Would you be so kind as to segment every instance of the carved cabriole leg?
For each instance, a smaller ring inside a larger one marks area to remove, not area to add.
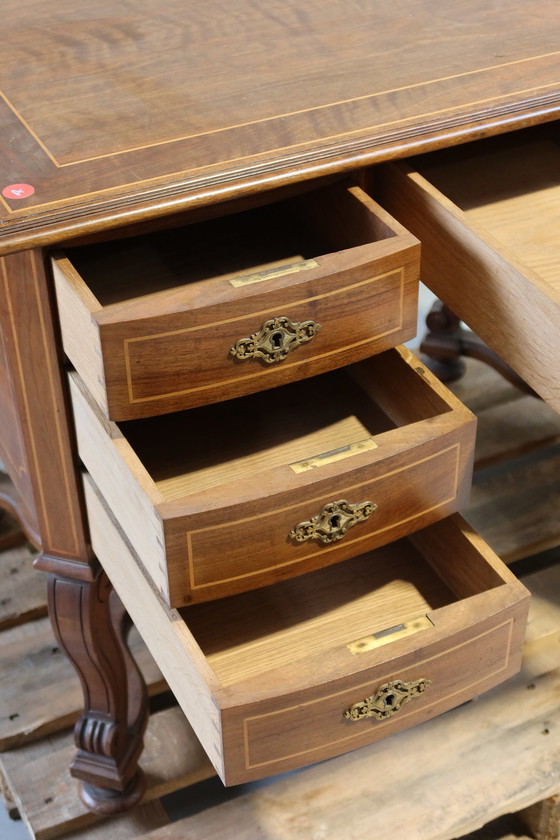
[[[428,330],[420,345],[420,352],[432,359],[438,365],[433,369],[442,381],[451,382],[463,375],[465,367],[463,357],[472,357],[484,362],[494,368],[508,381],[524,392],[534,395],[534,391],[489,347],[475,334],[461,326],[460,319],[444,304],[438,299],[433,305],[426,319]]]
[[[125,622],[126,615],[105,574],[100,572],[92,583],[49,575],[49,608],[56,637],[80,676],[84,693],[85,710],[75,726],[75,740],[78,751],[71,768],[74,776],[82,779],[81,796],[87,807],[102,813],[114,813],[135,804],[144,792],[143,775],[137,766],[147,715],[147,695],[144,682],[130,654],[124,644]]]
[[[0,451],[18,492],[25,502],[42,550],[34,565],[49,574],[49,608],[56,636],[79,674],[84,691],[84,712],[74,730],[78,752],[72,767],[72,774],[82,780],[82,798],[88,807],[105,814],[125,810],[143,795],[143,777],[137,766],[147,714],[145,685],[123,641],[123,610],[102,570],[90,551],[85,520],[81,482],[74,453],[70,419],[54,321],[51,283],[39,250],[4,257],[0,262],[0,331],[2,342],[0,385],[10,404],[0,421]]]

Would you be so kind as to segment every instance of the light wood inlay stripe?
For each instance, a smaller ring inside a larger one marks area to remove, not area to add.
[[[130,356],[130,345],[171,336],[211,330],[216,327],[245,320],[254,317],[256,321],[278,313],[278,306],[235,317],[193,327],[167,331],[155,334],[124,339],[124,353],[128,392],[130,404],[142,403],[216,388],[216,381],[195,387],[171,392],[163,392],[143,398],[134,397],[134,386]],[[402,329],[404,313],[404,266],[399,268],[347,286],[342,287],[327,293],[297,300],[281,308],[284,315],[296,307],[343,293],[377,282],[393,275],[399,275],[399,297],[398,322],[396,326],[355,343],[340,346],[326,353],[314,355],[305,359],[282,363],[282,369],[287,369],[297,365],[303,365],[371,342]],[[225,384],[257,378],[271,373],[271,369],[265,369],[220,381]]]
[[[273,516],[301,506],[300,502],[259,515],[200,529],[192,530],[186,534],[190,586],[192,590],[202,589],[224,584],[232,581],[256,576],[276,569],[306,561],[320,553],[325,554],[338,549],[337,543],[329,546],[321,545],[310,553],[282,563],[278,563],[249,572],[202,584],[196,582],[195,554],[193,546],[193,535],[216,530],[230,529],[248,522]],[[450,496],[432,507],[424,509],[416,514],[391,523],[383,528],[352,539],[345,539],[345,545],[355,544],[415,519],[452,502],[457,496],[459,484],[459,474],[461,449],[460,442],[439,452],[373,479],[370,479],[340,490],[340,494],[345,494],[366,486],[370,486],[389,477],[409,470],[426,462],[443,456],[455,450],[456,460],[455,460],[452,491]],[[324,501],[324,495],[309,500],[310,508],[316,503]]]
[[[437,695],[437,703],[450,700],[466,691],[475,688],[478,684],[494,677],[507,669],[509,663],[514,619],[510,619],[454,647],[420,661],[413,666],[407,665],[402,669],[408,672],[413,667],[421,677],[420,669],[427,664],[460,650],[508,627],[508,634],[503,661],[493,672],[484,672],[480,678],[468,683],[463,684],[460,688],[445,695]],[[318,749],[324,748],[324,743],[319,744],[315,747],[289,754],[274,757],[265,762],[251,763],[250,754],[250,738],[249,727],[252,722],[277,717],[303,707],[310,709],[315,705],[346,694],[351,690],[347,688],[342,691],[337,692],[309,701],[269,713],[247,717],[243,720],[244,734],[245,766],[249,769],[270,765],[286,760],[313,753]],[[340,739],[329,740],[329,744],[339,744],[365,738],[363,729]],[[372,684],[371,679],[355,687],[356,699],[360,699],[360,694],[370,690]],[[376,684],[380,685],[395,677],[395,672],[389,672],[383,676],[375,679]],[[407,712],[398,715],[401,721],[416,713],[412,705]],[[382,726],[389,721],[377,722],[376,726]]]
[[[34,484],[37,488],[42,516],[41,527],[48,539],[48,550],[63,557],[76,557],[80,552],[80,545],[74,507],[75,501],[71,493],[71,484],[65,452],[65,448],[55,394],[55,375],[50,354],[52,350],[47,337],[34,252],[29,251],[23,256],[29,263],[41,332],[40,339],[47,370],[51,408],[48,413],[54,424],[56,449],[58,456],[57,460],[61,470],[64,490],[68,503],[64,514],[69,518],[73,542],[70,546],[57,546],[53,541],[53,532],[51,526],[52,515],[47,500],[47,489],[43,480],[44,471],[41,466],[37,441],[31,417],[28,392],[28,385],[23,369],[22,356],[20,350],[25,345],[19,332],[11,298],[5,262],[2,261],[2,274],[14,345],[18,377],[25,411],[26,427],[29,433],[35,477]],[[58,515],[64,515],[61,510]]]

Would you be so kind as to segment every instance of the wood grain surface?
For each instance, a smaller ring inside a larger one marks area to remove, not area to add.
[[[549,138],[527,131],[511,137],[482,142],[476,146],[419,159],[412,165],[392,165],[376,173],[377,198],[422,241],[422,277],[424,282],[491,347],[544,399],[556,410],[560,412],[560,390],[557,373],[557,341],[560,324],[560,290],[558,286],[558,262],[557,227],[560,180],[560,150],[555,132]]]
[[[308,383],[304,381],[227,403],[226,432],[222,404],[165,416],[119,424],[104,420],[75,374],[70,375],[79,451],[82,459],[166,601],[174,607],[254,588],[343,560],[397,538],[453,512],[466,501],[470,484],[475,418],[403,347],[356,364],[346,372],[334,371]],[[290,539],[289,534],[298,524],[319,514],[325,505],[345,498],[355,505],[370,501],[378,506],[369,519],[354,526],[345,538],[330,544]],[[375,446],[340,460],[325,458],[320,467],[297,473],[291,465],[366,440]]]
[[[54,9],[43,0],[6,0],[4,42],[0,66],[0,115],[2,136],[8,138],[0,163],[1,188],[24,183],[33,187],[34,193],[21,199],[7,191],[2,199],[2,248],[19,248],[151,216],[171,213],[196,203],[212,201],[382,159],[553,118],[559,104],[557,14],[555,0],[542,0],[529,10],[524,0],[503,3],[472,0],[460,7],[440,0],[427,6],[420,0],[397,0],[389,6],[312,1],[302,10],[296,2],[200,0],[185,7],[181,0],[171,0],[163,9],[157,0],[146,0],[123,8],[117,16],[108,0],[96,0],[83,10],[64,0]]]

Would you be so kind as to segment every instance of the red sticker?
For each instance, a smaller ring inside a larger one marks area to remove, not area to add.
[[[26,198],[34,194],[35,190],[34,187],[28,184],[12,184],[5,187],[2,191],[3,196],[9,199],[21,199]]]

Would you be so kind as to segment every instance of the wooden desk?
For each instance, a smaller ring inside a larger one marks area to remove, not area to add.
[[[84,794],[93,807],[112,811],[127,806],[141,795],[141,779],[136,767],[146,715],[141,682],[120,641],[120,618],[115,611],[110,625],[110,584],[90,550],[71,430],[47,254],[54,245],[106,239],[170,224],[231,200],[253,203],[258,195],[381,162],[554,120],[560,101],[557,3],[546,0],[530,7],[522,0],[503,3],[424,3],[401,0],[390,4],[308,3],[195,2],[190,4],[144,0],[119,10],[102,0],[78,8],[69,0],[47,5],[43,0],[6,0],[0,73],[2,144],[0,160],[1,335],[0,378],[1,405],[0,453],[17,491],[3,494],[2,505],[16,510],[29,535],[42,550],[37,566],[50,573],[50,608],[59,639],[82,677],[87,707],[76,731],[78,754],[72,771],[86,782]]]

